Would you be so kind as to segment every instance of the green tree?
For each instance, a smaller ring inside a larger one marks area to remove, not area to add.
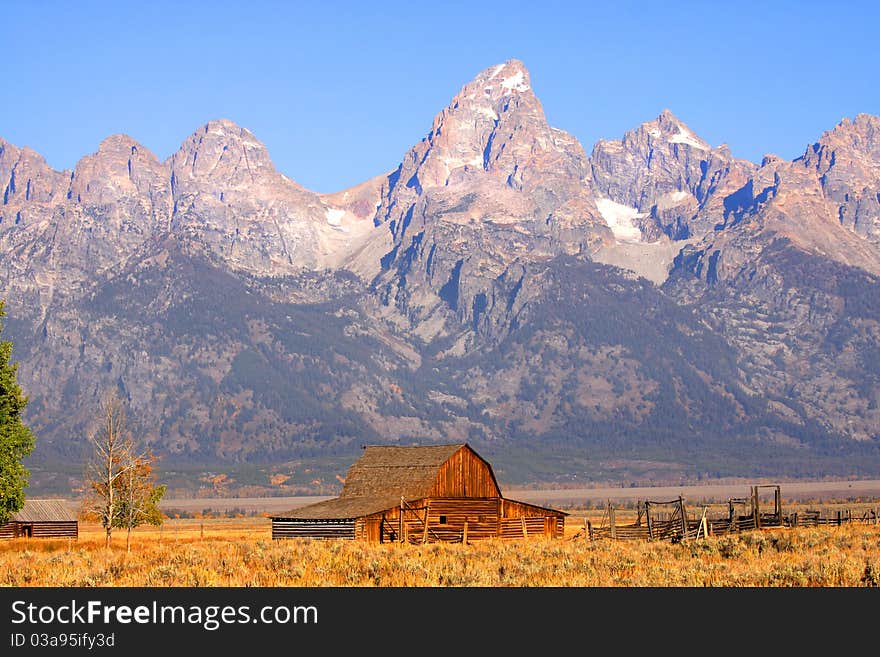
[[[143,524],[161,525],[165,517],[158,506],[166,490],[166,486],[157,484],[153,465],[156,459],[150,452],[132,457],[125,471],[115,482],[118,513],[115,517],[114,526],[121,529],[126,529],[126,550],[131,552],[131,533],[132,529]]]
[[[13,343],[9,341],[0,341],[0,524],[5,523],[11,515],[21,509],[24,503],[24,489],[27,485],[27,478],[30,474],[23,464],[23,459],[29,455],[34,448],[35,440],[31,431],[22,420],[21,415],[28,402],[16,380],[18,365],[11,362]],[[5,316],[5,301],[0,301],[0,320]],[[0,331],[2,331],[2,320],[0,322]]]

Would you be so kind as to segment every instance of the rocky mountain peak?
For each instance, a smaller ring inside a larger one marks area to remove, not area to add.
[[[711,150],[711,146],[697,135],[681,120],[668,109],[664,109],[658,117],[641,125],[638,129],[627,134],[624,139],[637,139],[641,134],[646,134],[651,144],[658,141],[668,144],[678,144],[683,146],[706,151]]]
[[[276,171],[265,145],[249,130],[227,119],[211,120],[194,132],[168,160],[173,177],[175,192],[190,193],[192,184],[236,188],[257,185],[271,185],[283,181],[294,183]]]
[[[495,300],[493,287],[506,267],[515,260],[541,260],[560,254],[594,253],[598,244],[614,240],[608,227],[603,223],[590,194],[587,154],[576,138],[548,125],[543,108],[532,90],[530,74],[521,61],[513,59],[481,71],[454,96],[447,107],[436,115],[429,133],[405,155],[399,168],[386,179],[374,217],[389,227],[394,244],[382,261],[387,294],[411,318],[450,311],[477,324],[490,315]]]
[[[523,101],[530,103],[537,102],[531,86],[530,72],[521,61],[513,59],[481,71],[453,97],[448,107],[435,117],[434,130],[443,125],[450,116],[456,117],[474,114],[476,118],[484,118],[494,122],[501,119],[501,115],[519,107]]]
[[[842,156],[849,161],[862,160],[870,168],[876,168],[880,159],[880,117],[867,114],[858,114],[855,119],[844,118],[833,128],[823,133],[819,140],[807,149],[802,159],[807,166],[816,167],[822,175],[835,165],[838,157]]]
[[[772,164],[776,164],[785,161],[779,155],[772,153],[767,153],[763,156],[760,167],[766,167]]]
[[[80,159],[75,166],[70,182],[68,198],[84,205],[109,205],[126,198],[165,206],[170,192],[167,169],[152,152],[128,135],[116,134],[108,137],[100,143],[96,152]]]
[[[146,150],[141,144],[128,135],[124,134],[115,134],[107,137],[98,145],[97,154],[126,152],[135,153],[141,150]]]
[[[853,119],[845,117],[832,129],[824,133],[820,141],[835,141],[848,144],[853,148],[870,151],[877,155],[877,149],[880,145],[880,116],[864,113],[860,113]]]
[[[28,146],[20,148],[0,138],[0,209],[0,223],[5,223],[8,217],[17,224],[22,222],[27,213],[22,207],[35,203],[45,203],[64,196],[70,171],[58,172],[51,169],[42,156]]]
[[[460,97],[490,97],[494,100],[524,93],[531,93],[531,81],[529,72],[524,63],[516,59],[510,59],[503,63],[488,68],[479,73],[474,79],[463,88]]]
[[[726,145],[713,148],[667,108],[655,118],[628,132],[619,140],[599,140],[590,155],[592,183],[600,202],[611,208],[605,215],[609,223],[620,223],[620,216],[625,218],[624,230],[637,229],[646,241],[657,240],[663,233],[674,239],[684,239],[711,229],[723,216],[722,198],[744,184],[755,166],[751,163],[734,158]]]
[[[832,211],[841,225],[876,245],[880,245],[880,117],[867,114],[859,114],[853,119],[845,118],[832,129],[824,133],[818,141],[810,146],[798,161],[819,178],[823,195],[832,205]]]
[[[456,184],[475,172],[488,172],[504,177],[514,174],[521,157],[536,147],[545,150],[555,146],[540,103],[532,92],[529,72],[520,60],[509,60],[504,63],[485,69],[455,95],[448,106],[435,116],[430,133],[407,155],[402,168],[409,173],[405,182],[416,188],[439,187]]]
[[[343,208],[326,206],[318,194],[307,190],[275,169],[265,145],[249,130],[227,119],[208,121],[194,132],[168,160],[173,203],[171,227],[177,238],[232,269],[263,275],[278,275],[338,264],[354,247],[351,242],[360,239],[366,231],[357,216]]]
[[[386,190],[384,207],[400,206],[402,196],[415,198],[428,189],[490,184],[502,188],[530,193],[541,187],[558,187],[561,179],[580,188],[586,176],[586,154],[575,138],[548,125],[543,108],[532,90],[530,74],[521,61],[512,59],[481,71],[453,97],[449,105],[436,116],[427,136],[405,156],[397,173],[391,176]],[[540,203],[537,212],[546,215],[552,210],[549,204]],[[390,220],[381,207],[377,215],[382,220]],[[519,208],[516,213],[531,214],[533,210]]]

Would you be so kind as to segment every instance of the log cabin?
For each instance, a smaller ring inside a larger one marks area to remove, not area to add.
[[[373,445],[364,447],[363,455],[349,468],[340,497],[297,508],[271,518],[273,539],[304,538],[341,538],[375,543],[394,542],[420,543],[437,542],[469,542],[482,539],[519,539],[540,536],[550,538],[562,538],[566,513],[503,497],[491,466],[466,443],[442,445],[400,446]]]
[[[8,521],[0,526],[0,538],[78,538],[78,520],[76,514],[68,508],[67,504],[64,500],[50,499],[27,499],[21,509],[10,517]]]

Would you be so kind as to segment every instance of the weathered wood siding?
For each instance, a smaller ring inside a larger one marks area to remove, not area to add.
[[[502,538],[522,538],[538,536],[544,536],[550,538],[562,538],[564,534],[565,513],[513,500],[502,499],[500,506],[500,534]],[[524,534],[523,523],[526,529]]]
[[[325,539],[355,539],[355,520],[340,520],[286,519],[272,518],[272,539],[306,538]]]
[[[501,518],[500,523],[500,538],[507,540],[542,537],[549,538],[562,538],[564,533],[564,518],[552,516],[542,517],[533,516],[529,517],[523,516],[514,518]]]
[[[478,499],[464,498],[445,498],[441,499],[431,498],[422,503],[427,506],[428,516],[429,542],[440,540],[460,540],[464,535],[466,522],[468,541],[498,537],[499,498]],[[415,531],[424,526],[419,523]],[[442,518],[446,523],[440,523]]]
[[[31,536],[34,538],[50,538],[55,537],[74,538],[78,538],[78,522],[61,521],[51,522],[39,522],[31,524]]]
[[[500,492],[489,465],[468,447],[463,447],[450,457],[445,463],[440,466],[437,479],[430,493],[430,497],[456,497],[489,498],[500,497]]]
[[[11,522],[0,526],[0,538],[4,539],[26,537],[29,529],[31,538],[78,538],[78,521],[46,521],[42,522],[25,523]]]
[[[382,515],[360,518],[355,521],[355,534],[354,539],[371,543],[381,543]]]
[[[507,511],[512,514],[524,513],[507,518],[501,518],[501,508],[511,503],[501,498],[429,498],[408,502],[404,511],[402,524],[399,508],[390,509],[382,513],[363,519],[363,530],[356,531],[356,538],[373,542],[397,542],[404,540],[409,543],[474,541],[494,538],[515,539],[538,537],[561,538],[564,532],[564,514],[536,507],[526,504],[513,503]]]

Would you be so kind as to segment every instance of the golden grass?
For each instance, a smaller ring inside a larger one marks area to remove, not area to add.
[[[880,525],[853,524],[836,527],[780,529],[744,533],[681,544],[635,541],[587,541],[574,537],[586,514],[598,519],[593,511],[568,517],[565,540],[483,541],[471,544],[367,545],[351,541],[271,540],[270,520],[258,517],[230,519],[168,520],[162,528],[138,528],[132,535],[132,552],[125,552],[125,532],[114,532],[113,547],[105,549],[101,527],[82,523],[79,540],[18,539],[0,542],[0,586],[103,587],[126,586],[189,586],[494,587],[850,587],[880,586]]]

